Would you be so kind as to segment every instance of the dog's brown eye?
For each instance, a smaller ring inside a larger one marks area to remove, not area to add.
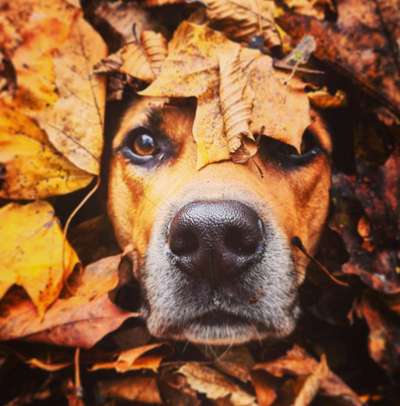
[[[137,135],[136,136],[132,141],[132,143],[133,143],[131,147],[133,152],[141,156],[150,156],[154,155],[157,151],[157,145],[155,140],[150,134],[146,133],[142,133]]]

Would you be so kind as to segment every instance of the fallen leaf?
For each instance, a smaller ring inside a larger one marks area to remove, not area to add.
[[[241,108],[253,99],[253,103],[249,122],[251,135],[264,134],[290,144],[299,149],[304,131],[310,123],[309,103],[302,84],[296,78],[289,84],[284,84],[285,73],[275,71],[272,66],[272,59],[255,50],[250,50],[230,41],[220,33],[204,26],[183,22],[174,33],[174,37],[169,44],[169,53],[156,80],[138,94],[146,96],[171,97],[197,97],[198,103],[193,128],[193,135],[198,147],[197,167],[200,168],[210,163],[227,159],[230,157],[227,136],[227,130],[224,126],[221,104],[221,92],[217,93],[216,89],[220,83],[220,62],[219,55],[230,56],[234,61],[239,51],[240,67],[248,78],[247,85],[243,92],[243,100],[232,105],[241,112],[246,111]],[[227,74],[223,64],[223,93],[226,86]],[[241,126],[247,121],[248,113],[238,120]],[[236,139],[235,148],[238,144],[236,135],[232,139]],[[251,143],[247,143],[246,147],[251,148]],[[240,92],[240,85],[239,92],[235,90],[237,96]],[[286,120],[289,115],[291,120]]]
[[[6,50],[15,68],[17,79],[17,86],[15,98],[4,98],[4,103],[35,120],[46,133],[52,145],[76,166],[89,174],[95,175],[99,174],[99,163],[102,147],[103,118],[105,97],[105,88],[103,79],[92,76],[92,65],[106,55],[106,48],[100,37],[84,19],[80,9],[61,0],[36,2],[32,0],[25,1],[19,0],[12,3],[12,7],[6,7],[5,17],[15,25],[16,32],[2,31],[4,43],[9,45]],[[22,40],[15,43],[8,37],[15,34]]]
[[[288,351],[286,355],[280,358],[267,362],[256,364],[254,368],[256,370],[263,370],[276,377],[279,378],[285,377],[286,375],[300,377],[305,377],[310,376],[315,372],[319,365],[317,361],[306,353],[301,347],[295,345],[292,349]],[[327,374],[325,378],[321,378],[320,387],[321,394],[325,396],[343,398],[351,405],[362,405],[357,395],[336,375],[329,370]]]
[[[277,397],[276,388],[276,382],[273,382],[269,376],[264,372],[260,370],[252,372],[251,376],[252,382],[253,387],[254,387],[257,399],[258,406],[271,406],[275,401]]]
[[[208,367],[193,362],[191,363],[187,363],[177,370],[186,377],[189,384],[193,389],[201,393],[203,393],[210,399],[219,399],[227,397],[233,406],[245,405],[256,405],[256,401],[254,397],[244,391],[238,386],[230,381],[222,374]]]
[[[276,6],[273,1],[267,0],[254,1],[250,0],[205,0],[201,1],[206,5],[206,13],[208,18],[230,38],[234,40],[250,42],[255,37],[259,36],[263,41],[265,46],[270,49],[281,45],[281,41],[279,33],[275,25],[274,16]]]
[[[398,47],[392,39],[399,38],[398,21],[398,6],[397,1],[379,1],[375,2],[359,0],[344,0],[337,3],[338,18],[334,22],[320,21],[313,17],[290,13],[277,17],[277,21],[294,40],[298,41],[306,34],[314,36],[318,44],[314,56],[327,63],[341,72],[345,73],[379,101],[384,103],[395,112],[400,113],[400,72],[398,68]],[[385,9],[386,22],[382,17],[381,9]]]
[[[397,374],[400,370],[400,329],[392,319],[386,308],[375,298],[371,295],[365,294],[355,303],[355,309],[359,316],[365,319],[369,327],[368,348],[371,358],[391,375]]]
[[[106,381],[101,381],[97,383],[98,393],[102,398],[109,399],[119,399],[134,402],[132,401],[148,404],[162,404],[161,396],[158,389],[157,382],[155,377],[149,377],[132,376]]]
[[[71,297],[58,299],[47,311],[43,318],[38,316],[31,302],[16,295],[8,295],[0,305],[0,340],[20,339],[84,348],[90,348],[107,334],[115,330],[127,319],[131,317],[138,317],[137,313],[123,311],[111,302],[107,293],[118,285],[118,266],[121,259],[121,254],[113,257],[103,259],[87,267],[70,287],[73,293]]]
[[[168,51],[167,46],[167,42],[163,35],[160,33],[148,30],[143,31],[141,36],[144,50],[147,56],[151,66],[151,68],[155,76],[159,74],[162,65],[167,56]]]
[[[312,374],[307,377],[301,389],[294,402],[294,406],[306,406],[310,404],[318,392],[320,388],[322,381],[327,378],[329,371],[325,355],[323,355],[320,362]]]
[[[32,367],[38,368],[49,372],[53,372],[61,370],[66,368],[72,365],[72,363],[71,362],[59,363],[48,363],[36,358],[33,358],[26,361],[26,363],[30,365]]]
[[[315,17],[319,20],[324,20],[326,16],[327,12],[335,13],[336,9],[334,3],[330,0],[284,0],[285,4],[292,10],[296,13],[308,16]]]
[[[52,146],[46,135],[32,119],[12,108],[0,103],[0,164],[3,169],[0,184],[0,197],[11,199],[38,199],[72,192],[88,185],[93,177],[75,166]]]
[[[341,90],[337,90],[334,95],[329,93],[326,88],[310,92],[307,93],[307,94],[312,106],[316,108],[322,109],[341,108],[347,106],[347,98],[345,93]]]
[[[0,234],[2,241],[0,250],[2,261],[0,275],[0,299],[4,296],[11,286],[16,285],[21,286],[27,293],[36,307],[39,319],[43,316],[45,311],[57,298],[62,288],[63,283],[79,261],[77,255],[69,244],[64,242],[63,232],[50,204],[41,200],[27,205],[9,204],[0,209]]]
[[[162,346],[162,343],[156,343],[126,350],[120,353],[116,361],[97,363],[90,368],[91,371],[106,369],[114,369],[121,374],[129,371],[145,369],[151,370],[156,373],[162,361],[163,355],[161,354],[145,355],[149,352]]]

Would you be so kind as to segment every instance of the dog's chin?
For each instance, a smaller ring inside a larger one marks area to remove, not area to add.
[[[238,316],[225,314],[223,318],[219,312],[214,312],[198,317],[178,326],[172,326],[157,332],[152,332],[152,334],[161,338],[166,338],[178,341],[188,341],[196,344],[219,345],[237,345],[247,343],[252,341],[275,340],[286,337],[292,333],[295,327],[295,320],[287,320],[284,327],[277,329],[270,326],[266,326],[260,322],[247,320]]]

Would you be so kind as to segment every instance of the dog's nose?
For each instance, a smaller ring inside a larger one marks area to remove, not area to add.
[[[170,249],[174,255],[174,259],[181,270],[215,280],[246,270],[259,259],[263,251],[264,241],[263,224],[255,210],[238,201],[223,200],[219,201],[197,201],[186,205],[177,212],[170,225],[168,239]]]

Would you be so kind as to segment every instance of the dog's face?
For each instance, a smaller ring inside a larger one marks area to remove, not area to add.
[[[292,331],[299,313],[297,301],[297,289],[303,280],[307,261],[303,254],[291,245],[291,238],[298,236],[309,253],[313,253],[326,218],[329,200],[330,172],[329,158],[330,138],[316,113],[311,125],[303,137],[303,151],[298,155],[291,146],[264,136],[260,137],[259,153],[245,165],[229,161],[210,164],[200,170],[196,170],[196,143],[191,135],[195,110],[192,102],[142,97],[132,104],[125,114],[114,140],[109,185],[109,211],[121,248],[132,244],[137,254],[139,265],[136,275],[142,287],[144,300],[143,309],[149,331],[155,336],[213,344],[229,344],[270,337],[284,337]]]

